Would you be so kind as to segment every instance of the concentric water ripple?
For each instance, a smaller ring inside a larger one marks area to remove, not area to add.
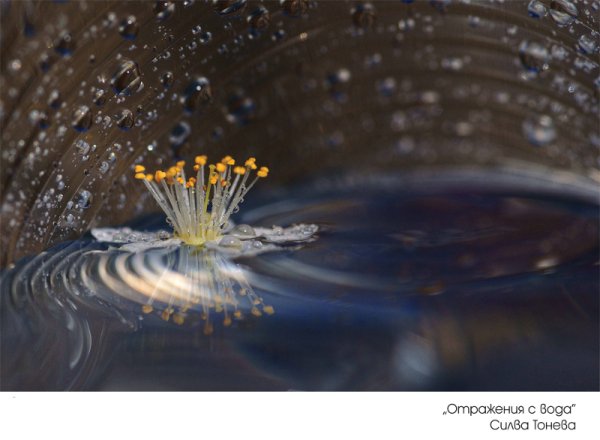
[[[572,180],[553,187],[542,175],[485,174],[487,181],[463,171],[436,177],[387,177],[319,182],[320,191],[306,188],[289,192],[275,204],[257,200],[241,220],[257,226],[287,225],[302,220],[319,225],[317,240],[257,255],[233,258],[216,250],[169,244],[132,250],[121,243],[100,242],[90,238],[60,245],[18,264],[1,274],[3,389],[156,389],[155,380],[165,381],[167,389],[447,389],[455,388],[544,389],[555,386],[559,374],[565,389],[585,389],[596,385],[598,304],[597,254],[598,232],[597,189]],[[535,369],[539,362],[545,365],[543,373]],[[521,371],[509,378],[504,371]]]

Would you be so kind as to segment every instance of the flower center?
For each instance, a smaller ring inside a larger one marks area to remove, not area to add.
[[[207,165],[207,156],[196,156],[194,167],[195,177],[186,178],[184,169],[186,161],[180,161],[165,171],[160,170],[146,174],[146,168],[142,165],[135,165],[135,178],[143,181],[150,193],[167,216],[178,237],[187,244],[199,246],[207,242],[217,240],[222,236],[223,229],[227,226],[230,216],[237,211],[245,196],[260,178],[268,177],[269,169],[265,167],[257,167],[255,157],[248,158],[243,166],[235,165],[235,160],[230,156],[226,156],[219,163]],[[254,179],[249,178],[255,172]]]

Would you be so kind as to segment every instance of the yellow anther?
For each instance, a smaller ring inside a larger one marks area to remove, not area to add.
[[[262,314],[258,308],[254,307],[252,307],[251,312],[252,315],[258,317],[262,315]]]
[[[240,310],[236,310],[233,314],[233,315],[236,319],[240,319],[242,318],[242,314]]]
[[[142,306],[142,311],[144,314],[148,314],[152,312],[153,311],[153,307],[151,305],[147,304],[146,304]]]
[[[222,163],[226,165],[233,165],[235,164],[235,160],[230,156],[228,155],[221,160],[221,164]]]
[[[177,313],[173,315],[173,322],[178,325],[182,325],[183,324],[185,320],[184,316],[178,313]]]
[[[250,169],[255,170],[257,167],[256,163],[256,158],[252,157],[251,157],[246,160],[245,165],[247,167]]]
[[[195,157],[195,163],[198,165],[205,165],[207,161],[207,156],[205,155],[200,155]]]
[[[212,334],[214,329],[213,328],[212,324],[211,324],[208,322],[207,322],[204,327],[204,329],[203,333],[206,335],[210,335]]]
[[[159,183],[165,178],[167,174],[164,171],[158,170],[155,173],[155,180],[158,184]]]
[[[267,167],[261,167],[257,173],[257,176],[262,178],[267,177],[269,170]]]
[[[216,170],[220,173],[226,172],[225,171],[227,167],[224,163],[219,163],[217,164],[216,165]]]
[[[268,305],[263,307],[263,310],[266,314],[271,315],[274,313],[274,308],[272,306]]]
[[[170,317],[171,314],[169,309],[165,309],[161,314],[161,318],[166,321],[168,321]]]
[[[223,321],[223,325],[226,327],[229,327],[232,323],[231,317],[227,316],[226,316]]]
[[[257,181],[246,184],[251,170],[257,170],[257,177],[266,177],[270,170],[266,167],[257,167],[255,158],[251,157],[243,162],[244,166],[237,166],[232,156],[227,155],[215,164],[208,164],[206,154],[194,157],[194,177],[184,178],[185,161],[178,161],[175,165],[163,170],[157,170],[147,175],[144,166],[134,164],[135,178],[160,183],[164,182],[170,186],[147,184],[152,195],[170,219],[176,219],[175,234],[188,244],[201,245],[206,242],[219,240],[223,233],[223,226],[242,201],[246,193]],[[222,304],[226,315],[229,311],[224,307],[227,303],[237,308],[237,300],[228,299]],[[253,306],[258,308],[259,313],[268,313],[261,302]],[[175,310],[171,308],[169,312],[162,312],[170,320]],[[240,296],[248,295],[247,290],[242,288],[238,291]],[[235,297],[236,293],[230,288],[230,296]],[[208,170],[204,174],[204,166],[209,166]],[[177,309],[179,314],[186,315],[181,310]],[[231,317],[242,316],[239,312]],[[214,304],[210,305],[205,305],[214,308]],[[240,180],[240,174],[245,177]],[[232,174],[238,175],[233,179]],[[173,185],[182,185],[174,188]],[[182,190],[186,188],[192,191]],[[252,295],[250,300],[256,296]]]

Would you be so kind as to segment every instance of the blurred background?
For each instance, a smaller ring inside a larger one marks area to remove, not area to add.
[[[2,268],[2,387],[10,389],[598,389],[598,198],[600,133],[599,2],[595,0],[404,0],[367,2],[293,0],[271,1],[1,1],[0,72],[1,167],[0,262]],[[268,226],[311,222],[320,226],[320,238],[303,249],[239,260],[256,289],[276,305],[277,314],[206,338],[193,325],[185,328],[139,316],[103,281],[89,289],[89,279],[102,280],[90,252],[110,252],[85,234],[93,227],[127,225],[148,229],[167,226],[145,187],[133,179],[134,163],[159,168],[206,153],[212,158],[254,156],[272,172],[248,200],[237,221]]]

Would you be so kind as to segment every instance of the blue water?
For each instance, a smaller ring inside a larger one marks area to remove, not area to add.
[[[107,289],[100,279],[97,255],[115,255],[109,244],[96,242],[90,237],[57,246],[46,253],[22,261],[2,274],[2,389],[183,390],[597,390],[599,386],[598,208],[596,192],[558,190],[552,186],[517,182],[505,184],[449,178],[434,180],[318,183],[311,186],[267,192],[250,197],[236,221],[263,226],[315,223],[320,227],[317,240],[276,252],[238,259],[231,263],[242,269],[254,291],[276,310],[273,315],[241,320],[228,327],[215,319],[213,335],[203,335],[201,318],[187,320],[183,326],[162,320],[158,314],[143,314],[123,291]],[[136,229],[166,228],[162,214],[132,222]]]

